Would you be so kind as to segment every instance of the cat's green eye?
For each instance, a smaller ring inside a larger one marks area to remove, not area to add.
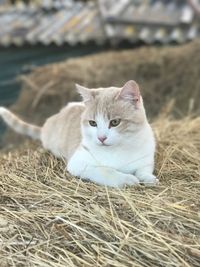
[[[89,122],[90,126],[95,127],[97,127],[97,123],[95,121],[91,120],[89,120]]]
[[[119,125],[121,121],[121,119],[114,119],[110,121],[110,123],[109,127],[115,127]]]

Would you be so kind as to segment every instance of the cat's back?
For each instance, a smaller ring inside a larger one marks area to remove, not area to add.
[[[85,108],[84,103],[80,102],[72,102],[66,106],[58,113],[47,119],[42,129],[42,142],[44,147],[52,152],[57,156],[62,157],[69,159],[70,157],[81,142],[81,116]]]

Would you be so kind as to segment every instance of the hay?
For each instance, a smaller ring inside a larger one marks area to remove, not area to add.
[[[44,151],[39,147],[29,143],[18,150],[2,154],[0,160],[1,215],[0,220],[0,250],[1,266],[26,266],[55,267],[82,266],[87,267],[110,266],[117,267],[146,266],[155,267],[200,266],[200,203],[199,199],[200,191],[200,118],[185,118],[179,121],[171,121],[166,118],[160,118],[154,124],[155,131],[159,142],[157,156],[156,172],[160,178],[160,185],[156,187],[128,187],[122,190],[105,188],[88,182],[84,182],[66,174],[64,170],[64,163]]]
[[[128,80],[133,79],[137,80],[141,86],[143,96],[147,113],[150,119],[156,117],[167,103],[173,99],[175,100],[171,113],[178,118],[193,113],[200,116],[200,107],[199,103],[200,95],[200,81],[199,77],[200,69],[200,41],[196,41],[183,46],[167,47],[146,47],[135,49],[120,51],[112,51],[84,57],[68,60],[60,63],[52,64],[36,68],[31,74],[20,77],[23,88],[18,100],[11,109],[21,115],[27,121],[38,124],[42,124],[47,117],[57,112],[63,106],[70,101],[78,100],[79,97],[75,89],[75,83],[79,83],[89,87],[109,86],[112,85],[120,86]],[[10,131],[4,140],[3,144],[18,143],[24,139]]]
[[[200,108],[198,100],[200,97],[200,81],[199,77],[200,69],[200,40],[185,45],[170,47],[144,47],[130,50],[106,52],[80,58],[72,59],[60,63],[52,64],[37,68],[29,75],[20,77],[24,88],[19,99],[14,108],[21,114],[40,122],[48,115],[55,113],[67,102],[79,99],[74,86],[75,82],[90,87],[122,86],[127,80],[134,79],[138,81],[141,86],[148,115],[154,117],[159,114],[160,109],[173,98],[177,100],[172,112],[178,117],[188,115],[188,112],[194,111],[200,114]],[[34,111],[41,115],[34,114]]]

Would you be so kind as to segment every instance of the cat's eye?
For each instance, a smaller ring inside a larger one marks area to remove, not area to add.
[[[89,120],[89,122],[90,126],[95,127],[97,127],[97,123],[93,120]]]
[[[110,125],[108,126],[112,127],[115,127],[119,125],[121,121],[121,119],[114,119],[110,121]]]

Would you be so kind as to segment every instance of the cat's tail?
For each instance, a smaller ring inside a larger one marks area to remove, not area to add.
[[[3,107],[0,107],[0,115],[6,124],[10,126],[13,130],[21,134],[27,135],[28,136],[34,139],[39,140],[40,140],[41,132],[41,128],[37,126],[29,124],[23,121],[7,109]]]

